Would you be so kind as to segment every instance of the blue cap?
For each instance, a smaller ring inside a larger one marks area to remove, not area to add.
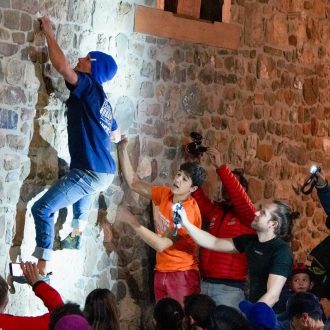
[[[115,75],[117,71],[117,65],[113,57],[105,53],[98,51],[91,51],[89,53],[91,60],[91,74],[96,81],[101,84],[112,79]]]
[[[247,318],[250,323],[256,330],[267,329],[271,330],[275,328],[276,324],[276,316],[272,308],[267,305],[266,303],[262,302],[258,302],[254,304],[247,300],[244,300],[239,303],[239,307],[241,311],[245,314]]]

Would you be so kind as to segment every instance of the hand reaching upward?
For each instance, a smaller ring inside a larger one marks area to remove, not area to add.
[[[220,152],[215,148],[211,147],[209,147],[206,152],[210,159],[212,164],[217,168],[219,168],[222,164]]]

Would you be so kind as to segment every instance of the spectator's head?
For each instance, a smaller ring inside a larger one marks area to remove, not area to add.
[[[206,179],[206,171],[197,163],[191,162],[187,162],[182,164],[173,181],[171,189],[174,195],[185,195],[189,196],[193,192],[200,186],[203,184]]]
[[[55,309],[50,315],[50,320],[49,329],[52,330],[92,330],[92,329],[88,322],[85,318],[84,315],[80,309],[79,305],[74,303],[67,303],[62,306]]]
[[[118,311],[115,297],[112,292],[107,289],[95,289],[87,296],[84,309],[84,312],[88,321],[92,326],[94,330],[101,330],[105,329],[110,330],[119,330],[120,326],[119,321]]]
[[[251,225],[252,228],[256,230],[256,232],[266,232],[273,231],[274,234],[286,240],[290,239],[291,235],[292,221],[299,217],[299,212],[293,212],[289,206],[282,202],[275,199],[273,202],[266,205],[256,212],[256,216]]]
[[[210,313],[216,308],[216,304],[212,298],[207,295],[203,294],[194,294],[184,297],[184,312],[188,329],[205,329],[209,321]]]
[[[209,319],[209,323],[206,328],[208,330],[252,330],[252,329],[247,319],[235,308],[223,305],[218,305],[211,314]]]
[[[168,297],[159,300],[156,304],[154,310],[153,316],[155,324],[155,330],[181,330],[183,325],[183,321],[184,315],[183,309],[179,302],[172,298]]]
[[[287,305],[287,312],[291,323],[293,328],[297,330],[301,330],[303,329],[307,330],[312,329],[312,324],[318,324],[319,328],[315,327],[315,329],[322,329],[323,324],[322,317],[323,313],[320,302],[316,296],[311,293],[302,292],[298,292],[289,298]]]
[[[238,180],[241,185],[245,191],[246,193],[248,190],[248,183],[247,179],[243,176],[244,170],[241,168],[235,168],[232,172]],[[225,201],[230,202],[228,193],[225,187],[223,185],[222,190],[222,197]]]
[[[308,292],[312,289],[313,285],[313,280],[311,271],[303,264],[299,263],[296,263],[292,272],[289,278],[289,282],[291,290],[295,293],[300,292]]]
[[[112,79],[115,75],[117,71],[117,65],[113,57],[105,53],[98,51],[92,51],[85,57],[79,58],[78,62],[75,68],[76,71],[83,72],[91,74],[96,81],[101,84]]]
[[[0,276],[0,314],[3,314],[8,303],[9,299],[8,294],[8,290],[9,288],[7,283],[4,278]]]

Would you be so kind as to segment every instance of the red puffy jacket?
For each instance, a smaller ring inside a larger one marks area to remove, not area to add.
[[[211,234],[217,237],[226,238],[231,238],[245,234],[256,233],[250,226],[254,218],[256,209],[237,179],[226,164],[216,170],[223,185],[226,189],[232,205],[231,211],[227,213],[222,207],[211,202],[205,195],[202,189],[198,188],[192,195],[197,202],[201,212],[203,220],[203,225],[208,227],[205,229]],[[199,265],[202,278],[206,278],[230,280],[245,281],[247,273],[247,265],[246,256],[242,253],[229,253],[217,252],[200,247],[200,261]]]
[[[33,317],[27,316],[17,316],[6,314],[0,314],[0,329],[5,330],[45,330],[49,329],[50,313],[47,313],[42,315]],[[60,295],[56,290],[46,283],[42,281],[38,281],[33,287],[36,296],[40,298],[51,313],[55,308],[62,306],[64,304],[62,299]]]

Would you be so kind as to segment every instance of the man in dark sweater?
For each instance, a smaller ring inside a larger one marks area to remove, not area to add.
[[[271,307],[278,301],[280,294],[285,283],[292,270],[293,258],[289,245],[286,241],[292,220],[296,218],[298,214],[294,212],[285,204],[279,201],[273,201],[256,212],[255,217],[250,226],[256,231],[256,235],[243,235],[233,238],[218,238],[194,226],[187,221],[184,210],[179,211],[183,225],[187,230],[190,235],[200,246],[217,251],[232,253],[244,252],[247,256],[249,280],[249,290],[248,297],[251,302],[262,302]]]

